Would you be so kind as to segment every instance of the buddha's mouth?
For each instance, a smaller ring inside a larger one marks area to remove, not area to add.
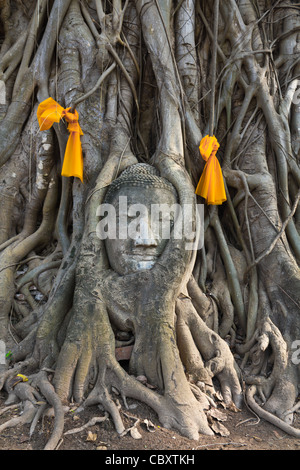
[[[144,248],[138,247],[140,248],[135,248],[127,254],[130,256],[145,257],[157,258],[158,256],[157,248],[151,247],[142,247]]]

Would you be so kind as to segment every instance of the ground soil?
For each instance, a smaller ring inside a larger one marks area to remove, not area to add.
[[[263,420],[259,419],[244,405],[240,411],[235,411],[219,406],[218,409],[226,420],[220,423],[227,428],[222,430],[222,435],[216,433],[214,437],[200,436],[198,441],[190,440],[182,436],[177,432],[163,428],[160,424],[154,412],[145,405],[132,400],[128,400],[129,410],[121,409],[125,425],[127,429],[131,427],[137,422],[136,427],[139,433],[139,439],[135,439],[129,432],[121,438],[116,432],[110,417],[104,422],[89,427],[77,433],[63,436],[57,450],[72,451],[77,450],[86,451],[99,450],[103,452],[112,451],[120,452],[125,451],[172,451],[225,450],[267,450],[288,451],[300,450],[300,439],[289,436],[284,432]],[[0,433],[0,451],[42,450],[50,436],[53,424],[53,418],[45,417],[43,421],[38,424],[30,439],[29,434],[30,425],[23,425],[22,427],[6,429]],[[77,415],[71,406],[65,417],[65,432],[71,429],[80,427],[87,423],[91,418],[104,416],[104,412],[97,407],[92,407]],[[0,416],[0,424],[12,417],[20,415],[20,408],[16,406]],[[4,406],[4,394],[0,398],[0,413]],[[300,417],[297,415],[294,425],[300,428]],[[148,419],[148,429],[147,423],[143,421]],[[213,422],[221,422],[213,419]],[[153,426],[149,426],[149,420]]]

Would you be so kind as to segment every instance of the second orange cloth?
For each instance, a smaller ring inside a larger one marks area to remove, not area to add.
[[[196,194],[206,199],[208,204],[217,205],[221,204],[227,199],[225,190],[223,177],[220,165],[216,156],[216,153],[219,147],[219,144],[215,136],[211,136],[207,135],[201,140],[199,148],[201,154],[206,163],[202,174],[196,189]]]
[[[71,108],[67,108],[65,109],[61,106],[53,99],[50,96],[49,98],[40,103],[37,110],[37,116],[40,128],[41,131],[50,129],[55,122],[58,123],[63,117],[68,123],[68,129],[70,133],[65,152],[61,175],[67,177],[73,176],[79,178],[83,183],[83,158],[80,137],[83,133],[78,122],[79,116],[77,111],[75,109],[74,114],[70,112]]]

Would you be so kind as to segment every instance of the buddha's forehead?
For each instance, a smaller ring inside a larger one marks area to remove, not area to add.
[[[125,194],[132,199],[143,200],[145,199],[144,193],[152,201],[154,199],[160,200],[166,198],[166,193],[170,193],[169,199],[173,194],[173,199],[176,199],[176,191],[173,185],[167,180],[159,175],[156,169],[150,165],[141,163],[133,165],[128,168],[115,180],[111,184],[108,190],[105,198],[106,202],[111,202],[120,196]]]
[[[126,210],[133,205],[143,205],[149,208],[153,205],[172,205],[177,203],[177,198],[175,192],[169,190],[163,187],[162,188],[152,187],[144,187],[127,185],[123,185],[116,190],[110,199],[110,204],[117,208],[122,208]]]

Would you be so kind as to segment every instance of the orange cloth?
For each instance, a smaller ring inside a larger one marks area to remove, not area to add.
[[[58,123],[63,117],[68,123],[68,129],[70,133],[65,152],[61,175],[67,177],[74,176],[79,178],[83,183],[83,158],[80,137],[83,133],[78,122],[79,116],[77,111],[75,109],[74,114],[70,112],[71,108],[67,108],[65,109],[61,106],[53,99],[50,96],[49,98],[40,103],[37,110],[37,116],[40,128],[41,131],[50,129],[54,122]]]
[[[207,135],[201,140],[199,148],[201,154],[203,158],[207,163],[206,164],[196,189],[196,194],[201,196],[206,199],[208,204],[217,205],[221,204],[227,200],[221,168],[218,160],[216,157],[216,153],[219,147],[219,144],[215,136],[211,136]]]

